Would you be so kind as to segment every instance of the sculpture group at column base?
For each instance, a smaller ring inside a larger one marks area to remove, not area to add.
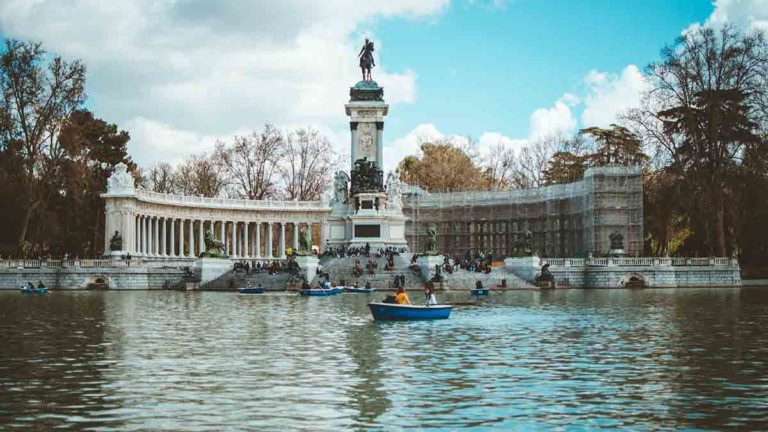
[[[443,255],[418,255],[416,262],[420,269],[420,276],[423,282],[427,282],[431,280],[434,275],[434,270],[436,265],[442,266],[445,259]]]

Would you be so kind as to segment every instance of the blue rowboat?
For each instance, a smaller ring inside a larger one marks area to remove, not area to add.
[[[489,289],[488,289],[482,288],[484,289],[471,289],[470,292],[472,296],[485,296],[489,295]]]
[[[330,288],[328,289],[315,289],[301,290],[299,291],[300,295],[305,296],[329,296],[339,294],[343,292],[343,289],[339,288]]]
[[[350,293],[373,294],[375,292],[375,288],[361,288],[349,287],[345,287],[344,290],[345,292]]]
[[[45,288],[31,288],[33,289],[27,288],[21,288],[20,291],[24,294],[47,294],[49,289]]]
[[[265,288],[261,287],[255,287],[257,288],[248,287],[250,288],[245,288],[239,289],[239,294],[261,294],[265,292]]]
[[[371,302],[368,305],[375,320],[421,320],[444,319],[449,318],[452,307],[451,305],[434,305],[430,306],[412,305],[405,305],[376,302]]]

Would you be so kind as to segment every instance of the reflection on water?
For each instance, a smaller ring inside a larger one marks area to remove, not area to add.
[[[549,292],[512,292],[483,299],[478,306],[457,307],[449,321],[374,324],[366,307],[367,295],[346,295],[324,298],[302,298],[287,293],[245,297],[227,293],[135,292],[54,292],[47,296],[23,296],[12,291],[0,294],[0,430],[207,430],[300,429],[304,430],[472,428],[533,430],[563,427],[643,429],[766,429],[768,421],[768,289],[699,289],[695,290],[573,290]],[[456,293],[444,299],[467,302],[468,296]]]

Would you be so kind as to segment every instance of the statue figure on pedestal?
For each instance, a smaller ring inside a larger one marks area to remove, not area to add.
[[[513,244],[513,255],[517,257],[532,256],[532,232],[529,230],[525,230],[524,236],[522,240],[518,239]]]
[[[118,251],[122,250],[122,238],[117,229],[114,234],[110,240],[110,251]]]
[[[224,258],[223,246],[223,242],[215,238],[212,229],[207,229],[204,234],[204,241],[206,250],[202,253],[201,253],[200,257],[205,258]]]
[[[623,240],[623,235],[618,231],[614,231],[613,233],[609,235],[610,245],[610,249],[613,250],[622,250],[624,249]]]
[[[299,240],[299,247],[298,251],[295,255],[303,255],[303,256],[311,254],[311,242],[309,230],[305,227],[300,229]]]
[[[349,178],[344,171],[337,171],[334,177],[334,193],[332,202],[344,204],[348,202],[349,191],[348,190],[348,184]]]
[[[358,55],[359,59],[359,63],[362,73],[363,81],[372,81],[371,75],[371,71],[372,67],[375,67],[375,62],[373,56],[374,46],[373,42],[366,38],[363,47]]]
[[[390,173],[388,178],[387,185],[387,208],[389,209],[398,210],[402,209],[403,204],[402,201],[402,183],[399,178],[399,170],[394,173]]]
[[[115,194],[118,193],[133,193],[135,189],[134,180],[133,176],[127,172],[127,165],[121,162],[114,166],[114,171],[107,181],[107,193]]]
[[[427,228],[427,237],[425,245],[426,254],[433,255],[437,255],[437,229],[436,225],[432,224]]]

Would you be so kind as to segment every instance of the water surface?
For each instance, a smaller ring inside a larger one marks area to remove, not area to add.
[[[13,292],[0,292],[0,430],[163,430],[186,431],[223,430],[449,430],[462,428],[511,430],[678,429],[767,429],[768,417],[768,289],[638,290],[573,290],[493,294],[475,307],[457,307],[449,320],[432,322],[373,323],[366,306],[368,296],[348,294],[325,298],[305,298],[286,293],[251,296],[210,292],[53,292],[47,296],[26,296]],[[441,295],[441,300],[470,302],[468,294]]]

